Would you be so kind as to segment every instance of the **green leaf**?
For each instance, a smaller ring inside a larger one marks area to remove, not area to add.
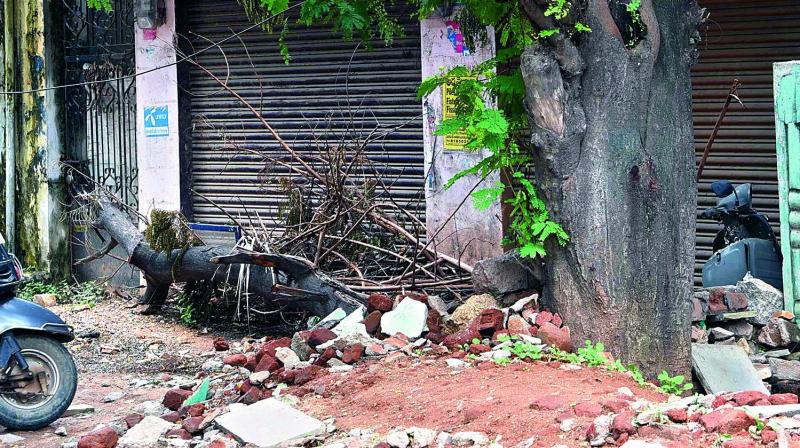
[[[457,133],[462,132],[465,127],[467,123],[463,119],[457,118],[450,119],[444,120],[436,126],[434,134],[442,136],[449,135]]]
[[[524,258],[535,258],[538,256],[544,257],[546,255],[546,251],[541,243],[528,243],[519,248],[520,256]]]
[[[190,396],[184,401],[183,406],[187,406],[199,403],[206,401],[208,393],[210,382],[210,378],[206,377],[198,389]]]
[[[504,184],[498,182],[492,187],[483,188],[475,191],[472,194],[473,205],[477,210],[484,211],[490,208],[493,204],[497,202],[505,190]]]
[[[542,38],[545,37],[550,37],[561,32],[560,31],[559,29],[543,29],[538,33],[538,37]]]
[[[495,109],[485,109],[483,112],[479,122],[478,121],[477,127],[479,128],[495,134],[506,134],[509,126],[508,122],[503,115],[502,111]]]
[[[591,28],[584,24],[580,22],[576,22],[574,27],[576,32],[591,32]]]

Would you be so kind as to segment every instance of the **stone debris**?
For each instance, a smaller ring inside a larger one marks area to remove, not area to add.
[[[733,345],[692,344],[692,361],[694,370],[706,391],[713,393],[753,390],[767,392],[755,369],[745,353],[740,347]]]
[[[146,416],[143,420],[130,429],[120,438],[117,446],[120,448],[142,448],[152,446],[158,443],[159,438],[164,435],[170,430],[177,426],[161,418],[153,416]]]
[[[421,336],[426,327],[428,315],[428,309],[426,305],[420,301],[409,298],[404,298],[397,306],[394,310],[384,313],[380,320],[380,325],[382,333],[392,336],[398,333],[401,333],[410,338],[417,338]]]
[[[326,425],[322,422],[299,411],[277,399],[270,398],[248,406],[244,408],[240,408],[216,418],[215,423],[225,431],[229,433],[242,443],[247,443],[266,448],[276,447],[288,442],[320,435],[326,433]]]
[[[93,406],[84,404],[71,404],[62,416],[63,417],[69,417],[83,414],[87,414],[94,413],[95,409]]]

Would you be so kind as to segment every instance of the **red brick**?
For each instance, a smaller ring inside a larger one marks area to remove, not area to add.
[[[270,355],[264,354],[261,359],[258,363],[254,371],[254,372],[258,372],[265,371],[274,372],[281,367],[280,363],[277,359]]]
[[[222,337],[217,337],[213,342],[213,347],[215,351],[225,351],[229,350],[229,343]]]
[[[239,354],[230,355],[224,358],[223,362],[224,364],[236,367],[243,366],[247,364],[247,357],[243,354],[239,353]]]
[[[667,411],[666,414],[670,420],[676,423],[686,423],[688,420],[688,413],[687,409],[683,408],[675,408]]]
[[[572,351],[573,347],[569,327],[565,326],[560,328],[549,322],[545,322],[539,329],[536,335],[545,343],[556,347],[564,351]]]
[[[183,406],[183,402],[190,396],[191,396],[193,392],[188,390],[180,389],[177,388],[167,391],[161,403],[167,408],[173,411],[176,411]]]
[[[347,364],[352,364],[359,361],[363,355],[365,347],[361,344],[353,344],[343,350],[342,361]]]
[[[336,339],[337,335],[331,330],[326,328],[316,328],[318,329],[311,330],[308,337],[307,342],[312,348],[316,348],[317,346],[325,343],[331,340]]]
[[[372,293],[368,298],[368,312],[376,311],[387,312],[393,309],[394,304],[393,300],[384,294],[378,293]]]
[[[382,314],[380,311],[376,310],[368,314],[364,320],[364,323],[367,333],[372,334],[376,334],[380,325]]]
[[[699,421],[707,431],[711,432],[735,434],[741,431],[746,431],[751,425],[755,424],[755,420],[740,408],[720,408],[702,416]]]
[[[745,391],[741,392],[738,392],[733,395],[732,399],[737,405],[742,406],[751,406],[763,399],[769,399],[768,395],[762,392],[758,391]]]
[[[769,402],[773,405],[792,404],[798,404],[798,396],[794,394],[790,393],[783,393],[779,394],[775,394],[768,397]]]
[[[265,354],[275,358],[275,352],[277,348],[285,347],[287,348],[291,346],[291,339],[287,337],[278,339],[272,340],[265,343],[259,348],[257,355],[257,360],[259,363]]]
[[[116,431],[109,427],[103,427],[84,436],[78,441],[78,448],[112,448],[116,446],[119,437]]]
[[[496,309],[484,309],[477,318],[478,322],[478,331],[483,335],[491,336],[497,331],[503,330],[505,317],[503,311]]]
[[[548,311],[540,311],[536,316],[534,323],[539,326],[542,326],[543,324],[551,322],[553,318],[553,314]]]

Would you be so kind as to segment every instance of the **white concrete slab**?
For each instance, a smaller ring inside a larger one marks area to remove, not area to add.
[[[286,442],[322,434],[326,429],[326,424],[274,398],[270,398],[225,414],[215,419],[217,425],[243,443],[249,443],[262,448],[268,448],[277,447]]]

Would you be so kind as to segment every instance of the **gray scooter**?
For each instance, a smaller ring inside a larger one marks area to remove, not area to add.
[[[7,252],[4,239],[0,234],[0,425],[16,430],[33,430],[45,427],[60,417],[70,405],[77,389],[77,371],[71,355],[63,344],[74,339],[73,329],[55,314],[47,309],[15,296],[22,277],[22,271],[17,259]]]

